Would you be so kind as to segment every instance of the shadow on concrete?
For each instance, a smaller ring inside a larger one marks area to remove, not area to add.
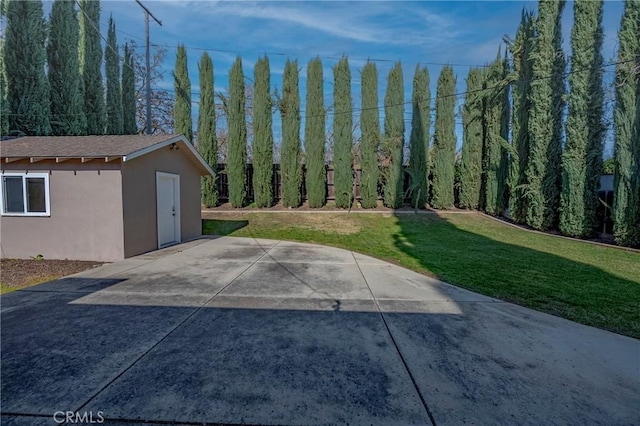
[[[391,335],[372,301],[362,301],[350,311],[332,309],[320,300],[308,300],[295,309],[223,307],[211,302],[203,307],[181,306],[148,306],[119,304],[82,303],[77,292],[89,288],[79,281],[74,293],[42,291],[53,296],[2,315],[2,424],[48,424],[56,411],[89,412],[115,422],[153,422],[247,424],[431,424],[412,379],[418,386],[438,424],[507,422],[552,424],[633,423],[633,407],[637,401],[632,378],[612,375],[604,363],[566,358],[566,354],[591,349],[553,335],[553,323],[539,325],[540,329],[513,334],[513,330],[523,326],[518,309],[459,303],[463,313],[451,315],[435,305],[406,313],[389,303],[383,310]],[[569,367],[601,371],[583,378]],[[540,345],[554,345],[559,352],[540,353]],[[617,350],[610,346],[602,351]]]
[[[235,231],[243,228],[248,225],[248,220],[224,220],[202,219],[202,226],[203,234],[208,235],[212,235],[225,236],[229,235]]]
[[[640,339],[640,323],[629,320],[637,316],[637,306],[634,301],[640,300],[640,287],[637,283],[609,273],[597,267],[562,257],[513,244],[509,244],[461,229],[444,217],[436,215],[396,215],[401,231],[394,236],[395,247],[418,261],[421,266],[443,281],[493,297],[604,329]]]

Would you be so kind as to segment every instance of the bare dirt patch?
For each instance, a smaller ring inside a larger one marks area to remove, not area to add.
[[[0,292],[4,293],[48,281],[96,267],[102,265],[102,262],[66,260],[29,259],[0,259]]]
[[[291,218],[291,222],[300,227],[306,229],[335,233],[345,235],[350,235],[359,232],[361,228],[361,221],[345,215],[306,215],[304,216],[299,216],[295,218]]]
[[[324,212],[327,214],[297,214],[291,211],[291,214],[285,213],[286,217],[286,225],[297,229],[314,230],[343,235],[349,235],[357,233],[362,229],[362,221],[355,217],[342,212]],[[246,211],[242,210],[224,211],[209,210],[202,213],[202,219],[229,223],[228,228],[234,230],[243,227],[234,225],[233,222],[240,223],[241,221],[258,220],[261,225],[267,228],[272,224],[275,226],[281,226],[283,217],[279,213],[278,215],[268,214],[270,211],[260,210]],[[216,233],[227,235],[226,228],[222,226]]]

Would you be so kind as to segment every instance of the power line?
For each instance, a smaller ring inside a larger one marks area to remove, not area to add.
[[[189,46],[184,46],[188,49],[207,52],[230,53],[240,55],[247,54],[290,57],[297,57],[299,54],[280,52],[260,52],[256,51],[252,52],[244,51],[237,51],[225,49],[208,48]],[[402,62],[398,59],[353,57],[347,55],[338,57],[338,56],[315,55],[314,58],[317,57],[322,59],[339,60],[344,58],[351,59],[355,61],[363,61],[387,63],[391,63]],[[422,65],[450,66],[455,67],[476,67],[483,68],[491,66],[487,64],[477,64],[441,63],[420,61],[417,64]],[[158,44],[153,44],[154,46],[175,49],[177,46]]]
[[[99,29],[85,11],[80,4],[79,0],[75,0],[75,4],[78,5],[79,9],[85,17],[85,21],[88,21],[104,42],[107,47],[115,54],[118,61],[125,64],[124,58],[115,50],[113,48],[102,34]]]
[[[437,96],[430,99],[434,101],[438,99],[442,99],[452,97],[460,97],[469,94],[484,92],[493,90],[499,88],[504,85],[503,80],[495,85],[487,88],[468,90],[455,93],[451,95]],[[383,105],[377,107],[363,108],[354,108],[350,111],[339,112],[331,111],[326,112],[325,116],[358,112],[370,110],[382,110],[386,107]],[[598,69],[605,73],[608,72],[604,68],[626,63],[635,62],[635,58],[630,60],[613,62],[601,65]],[[562,77],[565,78],[572,74],[580,72],[593,71],[592,67],[587,67],[587,68],[572,70],[563,73]],[[554,77],[551,75],[547,76],[539,77],[526,80],[520,80],[518,81],[531,83],[531,82],[544,80]],[[410,105],[414,101],[410,100],[399,104],[387,105],[390,107],[406,105]],[[301,119],[320,117],[318,116],[306,116],[301,113]],[[161,89],[168,92],[175,92],[173,89]],[[193,91],[192,95],[198,94],[198,92]],[[191,102],[199,104],[198,100]]]
[[[469,94],[484,92],[493,90],[504,86],[504,80],[495,85],[487,88],[480,89],[468,90],[448,95],[434,96],[431,100],[445,99],[446,98],[463,96]],[[370,110],[380,110],[386,106],[377,106],[379,107],[361,108],[355,108],[350,111],[339,112],[331,111],[326,114],[344,114],[352,112],[360,112]],[[601,65],[598,69],[603,71],[603,68],[631,62],[636,62],[636,59],[629,59],[631,60],[613,62]],[[592,67],[588,67],[563,73],[563,79],[574,73],[589,71],[593,71]],[[518,80],[521,82],[526,82],[530,83],[536,81],[546,80],[555,77],[552,75],[540,77],[525,80]],[[408,101],[398,104],[389,105],[386,107],[391,107],[412,104],[413,101]],[[303,116],[300,118],[312,118],[319,117],[319,115],[315,116],[309,116],[307,117]]]
[[[504,86],[504,81],[488,88],[469,90],[448,95],[436,96],[430,99],[434,101],[440,99],[462,96],[468,94],[478,93],[492,90]],[[354,108],[350,111],[339,112],[331,111],[326,111],[325,116],[330,115],[342,114],[372,110],[382,110],[386,106],[382,105],[382,106],[367,108]],[[629,60],[612,62],[602,65],[597,69],[602,70],[607,67],[628,63],[636,62],[638,60],[634,58]],[[584,68],[583,69],[573,70],[563,73],[563,79],[574,73],[589,71],[592,71],[592,67]],[[552,75],[528,79],[530,80],[518,80],[522,82],[531,82],[549,79],[555,77]],[[386,107],[391,107],[412,104],[412,100],[397,104],[387,105]],[[154,100],[173,100],[173,98],[155,97]],[[301,115],[301,119],[320,117],[322,115],[310,116],[305,116]],[[7,114],[14,116],[28,116],[28,114],[19,114]],[[80,114],[57,114],[59,116],[78,115]],[[173,91],[170,89],[156,89],[158,90]],[[201,103],[198,101],[192,101],[192,103]],[[93,113],[84,113],[87,114],[95,114]]]

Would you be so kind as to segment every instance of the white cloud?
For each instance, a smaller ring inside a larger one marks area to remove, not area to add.
[[[413,5],[384,2],[351,3],[347,2],[218,2],[214,5],[204,2],[193,2],[189,6],[193,13],[195,8],[198,14],[206,14],[219,19],[223,16],[257,19],[291,24],[300,26],[335,37],[360,42],[400,45],[416,45],[444,37],[453,37],[456,33],[452,20],[445,16],[429,12],[422,4],[415,14]],[[403,16],[407,22],[397,21],[389,26],[386,18],[388,14]],[[430,31],[423,31],[423,27],[404,25],[410,22],[416,23],[416,19],[429,25]],[[408,8],[407,13],[398,13],[398,8]]]

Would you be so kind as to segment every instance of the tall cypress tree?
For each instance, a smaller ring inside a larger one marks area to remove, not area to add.
[[[352,202],[353,182],[353,175],[352,128],[353,124],[351,86],[351,76],[347,57],[343,57],[334,68],[334,119],[333,123],[334,137],[334,148],[333,152],[335,197],[336,207],[341,208],[349,208]]]
[[[105,51],[106,85],[106,110],[107,114],[106,129],[105,134],[118,135],[123,134],[124,130],[121,89],[119,65],[119,56],[116,35],[115,22],[110,15],[108,29],[107,44]]]
[[[415,72],[413,82],[412,105],[412,127],[410,139],[410,151],[411,189],[412,206],[417,207],[424,208],[428,198],[429,154],[429,141],[430,137],[429,132],[431,120],[430,111],[430,99],[429,76],[427,67],[420,68],[418,63]]]
[[[82,83],[79,72],[78,53],[79,30],[76,12],[74,8],[74,0],[55,0],[52,6],[49,25],[50,29],[47,48],[48,66],[48,76],[50,91],[50,121],[53,135],[81,135],[86,134],[86,119],[83,108],[84,101],[82,91]]]
[[[239,56],[234,63],[229,73],[228,138],[228,152],[227,169],[229,192],[229,200],[232,207],[237,208],[244,206],[246,195],[246,174],[247,140],[245,109],[245,94],[244,79],[242,67],[242,61]]]
[[[602,16],[603,0],[591,0],[574,2],[574,23],[571,40],[572,50],[572,72],[569,76],[569,112],[566,124],[566,142],[563,156],[562,185],[560,219],[560,229],[565,235],[587,237],[592,233],[596,224],[596,210],[598,203],[599,181],[602,169],[603,138],[605,131],[602,119],[604,94],[602,83],[602,69],[603,59],[601,53],[603,39]]]
[[[480,194],[483,169],[482,161],[483,149],[483,98],[481,93],[484,79],[482,71],[478,68],[471,68],[467,78],[467,90],[463,113],[463,136],[462,159],[460,185],[459,204],[461,208],[477,209],[480,205]]]
[[[214,171],[217,171],[217,145],[214,88],[214,74],[212,58],[205,51],[202,55],[199,65],[200,100],[197,133],[198,150]],[[218,194],[216,182],[216,176],[207,176],[202,178],[201,189],[201,203],[207,207],[213,207],[217,205],[218,201]]]
[[[484,191],[485,210],[488,214],[495,215],[501,214],[504,200],[503,171],[502,165],[503,149],[500,141],[502,126],[502,91],[500,87],[500,82],[503,78],[504,71],[500,51],[497,58],[491,65],[487,72],[487,77],[485,81],[485,95],[483,116],[485,129],[484,150],[484,170],[485,180]]]
[[[525,188],[527,182],[525,172],[527,167],[529,152],[529,131],[528,127],[530,104],[530,87],[532,76],[532,70],[530,58],[533,43],[535,18],[532,12],[527,12],[523,10],[520,24],[514,42],[511,46],[511,53],[513,57],[514,70],[513,71],[515,80],[512,86],[513,99],[512,112],[512,132],[513,148],[509,172],[509,214],[511,219],[517,223],[526,223],[526,205]]]
[[[614,235],[617,243],[623,245],[640,246],[640,118],[640,75],[636,72],[640,64],[637,58],[640,58],[640,1],[626,1],[619,32],[619,46],[616,71],[616,101],[614,113],[615,133],[615,147],[614,202],[613,209]]]
[[[539,0],[539,15],[536,21],[536,35],[530,57],[532,64],[532,77],[530,93],[531,108],[529,114],[529,158],[525,173],[527,182],[526,197],[527,210],[526,215],[527,224],[535,229],[551,229],[557,224],[560,191],[561,169],[562,115],[564,107],[564,84],[563,77],[565,66],[565,59],[562,51],[561,16],[566,2],[562,0]]]
[[[301,200],[301,173],[300,122],[300,112],[298,66],[297,61],[286,60],[283,78],[283,94],[281,107],[282,123],[282,136],[281,169],[283,191],[283,205],[286,207],[299,207]]]
[[[324,98],[323,89],[323,72],[320,58],[315,58],[308,63],[307,74],[307,84],[305,124],[306,170],[306,185],[309,207],[314,208],[322,207],[326,201],[325,134],[325,114],[323,102]]]
[[[123,126],[124,134],[132,135],[137,133],[136,114],[135,78],[133,58],[131,50],[127,44],[125,44],[124,53],[124,58],[122,70],[122,96],[123,118]]]
[[[372,208],[377,207],[378,201],[378,192],[379,152],[381,140],[381,135],[378,104],[378,73],[375,63],[371,62],[367,62],[362,71],[361,77],[362,83],[361,87],[362,93],[361,131],[362,137],[360,145],[360,155],[361,175],[360,186],[361,204],[363,208]]]
[[[177,49],[174,77],[174,86],[175,94],[174,113],[175,131],[179,134],[184,134],[189,141],[193,141],[191,105],[191,85],[188,73],[187,56],[185,45],[179,45]]]
[[[9,131],[9,109],[7,95],[6,78],[5,61],[4,44],[3,40],[0,40],[0,136],[8,135]]]
[[[432,206],[437,209],[447,209],[452,207],[454,203],[455,151],[456,146],[455,125],[454,119],[455,115],[455,92],[456,80],[452,66],[443,66],[437,85],[435,128],[434,133],[433,154],[434,158],[433,165]]]
[[[270,94],[270,70],[268,57],[259,58],[255,65],[254,74],[253,125],[254,136],[253,149],[253,187],[255,204],[259,207],[270,207],[273,202],[273,142],[272,119],[272,102]]]
[[[9,113],[9,133],[23,135],[48,135],[51,131],[49,116],[49,86],[45,74],[45,28],[42,1],[32,1],[8,0],[6,6],[7,24],[5,30],[4,61],[7,90],[7,98]]]
[[[102,56],[101,37],[99,32],[100,12],[100,0],[80,0],[79,26],[80,30],[79,57],[80,74],[83,82],[84,108],[87,124],[87,135],[99,135],[105,132],[105,112],[104,89],[102,77]]]
[[[511,96],[510,89],[510,85],[506,84],[509,78],[511,69],[507,50],[501,63],[502,79],[500,83],[499,109],[500,113],[500,131],[498,140],[501,146],[500,154],[500,161],[498,175],[498,195],[497,197],[499,214],[502,214],[507,205],[508,189],[509,161],[509,152],[512,148],[509,142],[510,118],[511,120],[510,102]]]
[[[401,64],[397,62],[388,74],[386,91],[384,103],[385,107],[383,153],[385,160],[384,205],[391,208],[398,208],[402,206],[403,200],[403,172],[402,168],[403,160],[404,134],[404,88]]]

